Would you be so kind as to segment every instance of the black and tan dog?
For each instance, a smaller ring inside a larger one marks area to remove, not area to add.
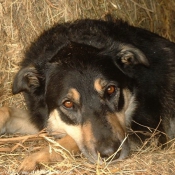
[[[91,161],[96,162],[98,152],[103,157],[107,157],[116,152],[122,144],[122,150],[116,156],[119,160],[124,158],[129,154],[130,146],[131,145],[129,131],[132,130],[140,137],[140,131],[146,132],[150,132],[156,129],[163,133],[159,139],[162,144],[168,139],[175,138],[175,48],[175,44],[157,35],[145,30],[131,26],[119,20],[115,21],[85,20],[80,20],[73,23],[59,24],[42,34],[31,46],[26,53],[25,58],[21,65],[21,69],[16,75],[13,86],[13,94],[23,92],[25,97],[29,112],[24,114],[20,110],[11,108],[2,108],[0,112],[1,118],[1,133],[6,132],[12,133],[16,132],[27,133],[35,133],[47,126],[48,130],[52,132],[58,132],[58,136],[61,138],[58,142],[70,151],[78,152],[79,150]],[[60,160],[61,156],[53,152],[50,155],[47,148],[26,158],[19,170],[31,170],[35,168],[36,164],[42,161],[53,161]]]

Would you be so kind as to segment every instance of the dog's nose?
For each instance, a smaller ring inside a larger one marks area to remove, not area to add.
[[[101,157],[108,157],[115,153],[117,150],[119,146],[118,144],[110,142],[107,143],[109,144],[103,144],[105,143],[100,144],[98,148],[98,152],[100,153]]]
[[[107,148],[106,148],[102,150],[99,151],[102,158],[103,157],[107,157],[111,156],[114,152],[114,149],[110,147],[109,147]]]

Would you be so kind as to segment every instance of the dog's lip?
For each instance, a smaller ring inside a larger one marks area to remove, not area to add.
[[[105,158],[107,159],[103,158],[105,159],[99,157],[98,154],[99,153],[91,154],[93,153],[89,153],[84,150],[82,150],[82,154],[88,159],[90,163],[96,163],[100,164],[100,165],[104,163],[103,159],[104,161],[104,159],[108,162],[110,163],[108,164],[114,164],[119,161],[122,161],[124,159],[129,155],[127,154],[123,154],[122,151],[117,152],[121,155],[119,157],[117,156],[119,158],[115,158],[116,156],[111,155],[110,158]]]
[[[119,150],[121,146],[122,148],[120,152],[120,155],[117,159],[110,161],[109,165],[110,164],[114,164],[125,159],[129,154],[130,152],[130,147],[128,142],[128,138],[126,136],[125,138],[122,142],[120,147],[117,149]]]
[[[130,148],[127,137],[121,142],[121,145],[120,146],[113,155],[109,156],[109,158],[105,159],[111,163],[109,164],[113,164],[119,161],[121,161],[126,158],[129,154],[130,152]],[[103,163],[102,159],[99,159],[99,157],[97,151],[95,151],[95,149],[89,151],[86,146],[81,149],[82,154],[92,163],[96,163],[101,164]],[[115,155],[119,154],[118,153],[120,154],[119,157]],[[117,157],[119,158],[116,158]]]
[[[81,150],[82,154],[92,163],[96,163],[98,159],[98,155],[96,151],[94,150],[96,149],[89,151],[88,151],[87,147],[83,147]],[[100,165],[102,162],[100,159],[99,161]]]

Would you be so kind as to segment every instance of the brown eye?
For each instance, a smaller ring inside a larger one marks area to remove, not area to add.
[[[64,107],[68,108],[72,108],[74,105],[75,104],[71,101],[67,100],[63,102]]]
[[[115,91],[116,89],[114,85],[111,85],[107,87],[106,91],[108,95],[112,95]]]

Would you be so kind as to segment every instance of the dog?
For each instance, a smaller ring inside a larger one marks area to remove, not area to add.
[[[25,58],[21,64],[21,68],[14,79],[12,90],[15,95],[23,91],[28,109],[28,113],[18,109],[7,107],[3,107],[0,112],[1,118],[0,128],[2,133],[6,132],[11,133],[17,132],[22,133],[36,133],[46,127],[49,132],[57,132],[59,138],[58,143],[73,153],[81,152],[92,162],[97,162],[99,152],[101,157],[109,157],[121,148],[115,156],[116,160],[122,160],[129,155],[132,142],[138,142],[138,140],[147,138],[147,134],[155,131],[159,131],[159,142],[162,144],[166,143],[168,139],[174,139],[175,133],[175,44],[164,38],[156,34],[140,28],[132,26],[127,23],[120,20],[97,20],[86,19],[73,22],[55,25],[50,29],[44,32],[39,37],[29,48],[26,52]],[[45,162],[62,160],[62,156],[53,152],[49,154],[49,148],[45,148],[39,152],[34,153],[25,159],[19,169],[21,171],[29,171],[34,170],[38,162]]]

